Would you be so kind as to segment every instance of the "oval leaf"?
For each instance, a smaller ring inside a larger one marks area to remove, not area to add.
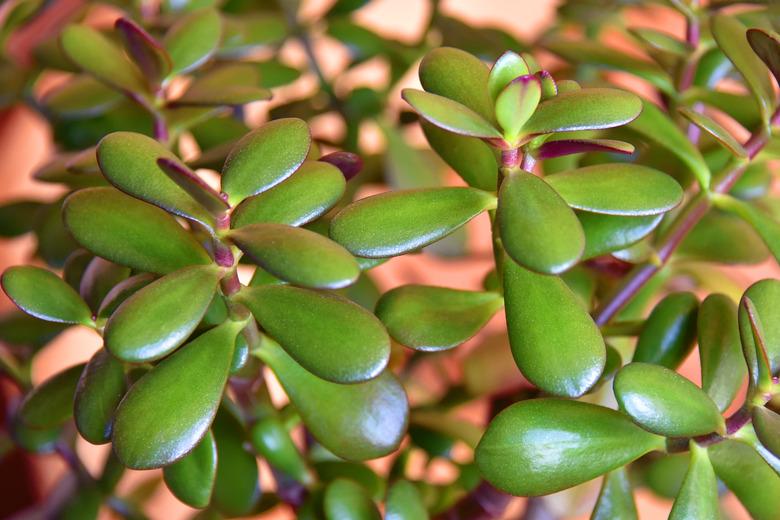
[[[378,258],[402,255],[430,244],[451,233],[483,211],[494,207],[495,199],[491,194],[471,188],[446,187],[420,190],[398,191],[365,198],[351,204],[336,215],[330,224],[330,236],[355,255],[370,258]]]
[[[663,214],[638,217],[626,217],[584,212],[577,212],[577,216],[582,226],[585,237],[585,247],[582,257],[583,261],[606,254],[624,249],[638,242],[655,230],[663,218]]]
[[[780,82],[780,39],[776,33],[755,28],[747,29],[746,36],[749,44],[758,57],[764,62],[779,84]]]
[[[701,447],[691,440],[691,462],[679,493],[675,501],[669,517],[670,520],[684,520],[696,518],[702,518],[716,519],[720,518],[720,512],[717,480],[705,448]]]
[[[327,519],[332,520],[381,520],[381,515],[363,487],[353,481],[339,478],[330,483],[325,492],[324,501],[324,511]]]
[[[104,349],[100,349],[90,360],[81,374],[75,393],[74,410],[75,424],[80,434],[88,441],[93,444],[102,444],[110,441],[114,411],[125,393],[126,383],[124,368],[121,362],[113,357]]]
[[[490,71],[488,78],[488,90],[492,99],[495,101],[499,95],[512,80],[521,76],[529,74],[528,66],[520,55],[512,51],[506,51],[496,60]]]
[[[182,502],[196,508],[205,508],[209,504],[215,480],[217,467],[217,450],[214,436],[210,431],[205,436],[193,450],[184,457],[163,469],[164,480],[169,490]]]
[[[248,516],[260,499],[259,477],[257,461],[254,455],[246,447],[247,443],[245,427],[233,411],[227,406],[223,406],[217,414],[212,427],[217,446],[217,470],[213,493],[212,503],[215,509],[229,517]]]
[[[692,350],[696,337],[696,327],[698,308],[698,300],[694,294],[686,292],[680,292],[668,295],[660,302],[656,306],[647,319],[639,336],[636,349],[632,361],[657,364],[672,369],[677,368]]]
[[[170,29],[163,40],[163,44],[168,53],[173,64],[172,74],[179,74],[195,69],[208,60],[217,49],[222,33],[222,23],[219,13],[213,9],[206,9],[189,14],[179,19]]]
[[[440,128],[459,135],[489,139],[501,139],[501,134],[493,125],[471,109],[451,99],[424,91],[413,89],[403,89],[402,94],[403,99],[409,103],[416,112],[426,120]]]
[[[78,382],[85,365],[79,364],[66,369],[58,373],[46,380],[29,392],[21,404],[19,410],[19,418],[26,427],[37,429],[49,429],[60,425],[70,419],[73,413],[73,400]]]
[[[622,466],[653,450],[664,448],[664,439],[643,430],[632,423],[628,417],[611,409],[583,402],[554,399],[532,399],[511,405],[492,420],[476,451],[476,462],[483,476],[492,484],[502,490],[517,496],[533,496],[547,494],[574,486]]]
[[[427,520],[429,517],[423,502],[422,497],[415,485],[406,480],[397,480],[390,488],[387,495],[385,516],[385,520]]]
[[[126,51],[142,72],[149,85],[151,91],[155,91],[159,86],[162,79],[166,77],[171,70],[172,66],[171,60],[164,48],[147,32],[137,24],[128,18],[119,18],[115,23],[115,28],[120,35]]]
[[[524,75],[513,80],[501,91],[496,100],[495,106],[496,118],[504,133],[505,139],[510,142],[515,142],[520,133],[523,126],[530,118],[536,109],[541,99],[542,93],[541,83],[537,77],[532,75]]]
[[[606,348],[599,330],[577,297],[560,278],[535,273],[507,260],[504,264],[504,282],[506,313],[508,332],[514,358],[523,375],[540,388],[552,394],[573,397],[581,396],[598,381],[606,362]],[[550,350],[554,345],[554,353]]]
[[[614,470],[605,475],[597,502],[594,508],[591,516],[591,520],[636,520],[638,517],[631,484],[625,468],[625,467]]]
[[[308,484],[312,483],[312,477],[301,454],[281,421],[273,415],[260,420],[252,426],[250,436],[253,447],[272,467],[283,472],[288,476],[303,484]]]
[[[734,155],[740,158],[746,158],[748,155],[742,144],[739,143],[731,133],[710,117],[685,107],[678,110],[684,117],[709,134]]]
[[[757,436],[763,446],[777,457],[780,457],[780,415],[765,407],[755,406],[752,411],[752,422]]]
[[[743,201],[731,196],[725,195],[719,195],[712,198],[718,208],[722,209],[739,217],[749,224],[761,238],[777,261],[780,262],[780,224],[753,204]]]
[[[743,352],[748,362],[748,369],[752,375],[758,372],[756,354],[749,355],[758,351],[744,304],[745,299],[749,299],[752,304],[756,326],[760,330],[769,365],[769,371],[774,375],[780,368],[780,322],[775,315],[780,304],[780,281],[773,279],[766,279],[756,282],[745,291],[739,310],[739,323]]]
[[[574,154],[593,152],[616,153],[630,155],[634,153],[635,148],[632,144],[617,140],[605,139],[561,139],[557,140],[549,140],[542,144],[535,155],[540,159],[545,159],[559,157]]]
[[[81,324],[89,326],[94,326],[90,309],[76,291],[57,275],[45,269],[31,266],[16,266],[8,269],[4,272],[0,281],[5,292],[12,301],[23,311],[40,319],[53,322]]]

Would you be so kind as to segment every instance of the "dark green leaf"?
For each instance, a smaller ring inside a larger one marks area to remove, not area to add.
[[[245,322],[228,321],[200,336],[157,365],[132,386],[120,404],[115,415],[113,438],[113,448],[118,457],[129,469],[147,469],[165,466],[183,457],[197,445],[207,432],[221,400],[231,363],[236,336],[244,326]]]
[[[576,397],[583,394],[597,382],[605,366],[606,354],[604,342],[599,330],[574,293],[558,277],[534,273],[509,260],[504,263],[504,283],[507,324],[514,358],[523,375],[544,391],[557,395]],[[551,344],[555,349],[555,356],[550,356]]]
[[[198,203],[214,214],[221,215],[230,207],[221,195],[215,190],[196,173],[177,160],[166,157],[161,157],[156,160],[157,165],[165,174]]]
[[[312,483],[312,477],[301,454],[281,421],[277,417],[269,416],[261,419],[252,426],[250,434],[252,444],[257,453],[264,458],[274,468],[279,470],[303,484],[308,484]]]
[[[223,406],[218,412],[213,425],[213,430],[217,447],[217,471],[213,494],[212,503],[215,508],[226,516],[232,517],[249,515],[260,498],[259,479],[257,461],[254,455],[246,449],[247,439],[245,428],[239,419],[227,406]]]
[[[329,235],[355,255],[372,258],[378,258],[402,255],[430,244],[451,233],[483,211],[495,207],[495,199],[491,194],[471,188],[444,187],[419,190],[400,191],[382,194],[362,199],[344,208],[331,222]]]
[[[663,214],[639,217],[627,217],[584,212],[576,212],[585,235],[585,248],[582,256],[582,260],[593,258],[612,252],[621,250],[636,243],[651,233],[661,221]]]
[[[459,135],[489,139],[501,139],[501,133],[488,121],[468,107],[446,97],[415,89],[404,89],[401,96],[425,119],[438,127]]]
[[[381,516],[375,505],[367,495],[364,489],[358,484],[350,480],[338,479],[332,482],[325,491],[324,504],[325,517],[329,520],[380,520]]]
[[[543,180],[528,172],[512,173],[504,179],[499,195],[498,222],[502,241],[508,255],[525,267],[541,273],[558,274],[572,267],[580,258],[585,246],[585,238],[581,226],[574,213],[560,196]]]
[[[638,340],[636,349],[632,361],[657,364],[672,369],[678,367],[691,351],[696,339],[696,327],[698,308],[698,299],[694,294],[687,292],[678,292],[667,296],[657,304],[647,319]]]
[[[124,368],[121,362],[112,357],[106,350],[101,348],[90,360],[81,374],[75,393],[74,408],[75,423],[80,435],[93,444],[103,444],[109,441],[111,437],[113,417],[115,410],[126,390],[126,384]]]
[[[110,290],[101,303],[97,313],[98,318],[108,318],[126,299],[139,290],[155,280],[155,276],[150,273],[142,273],[126,279],[116,285]]]
[[[630,363],[620,370],[614,380],[614,393],[620,407],[638,424],[651,432],[670,437],[691,437],[715,432],[725,435],[725,422],[716,405],[703,391],[690,381],[672,370],[661,366],[644,363]]]
[[[90,309],[77,292],[57,275],[45,269],[31,266],[16,266],[8,269],[4,272],[1,279],[3,289],[10,299],[23,311],[42,320],[64,323],[73,323],[94,326]]]
[[[63,218],[67,227],[74,237],[82,246],[96,254],[117,263],[145,272],[166,273],[194,264],[209,264],[211,260],[205,250],[169,215],[155,207],[123,194],[112,188],[91,188],[76,192],[68,197],[63,206]]]
[[[192,13],[181,18],[170,28],[163,41],[164,46],[168,53],[173,64],[172,73],[179,74],[197,68],[210,58],[217,48],[222,34],[222,23],[219,13],[213,9],[204,9]]]
[[[330,381],[342,383],[354,383],[371,379],[379,375],[387,364],[390,352],[389,339],[380,321],[360,306],[334,294],[313,291],[287,286],[267,285],[244,290],[237,296],[251,311],[261,325],[296,361],[313,374]]]
[[[532,399],[511,405],[494,418],[476,450],[476,460],[482,474],[492,484],[502,490],[518,496],[531,496],[547,494],[571,487],[618,468],[653,450],[664,449],[664,439],[643,430],[633,424],[627,416],[610,409],[583,402],[554,399]]]
[[[60,425],[70,419],[73,413],[73,400],[78,382],[85,365],[79,364],[66,369],[45,380],[31,391],[22,402],[19,409],[19,417],[25,427],[37,429],[49,429]]]
[[[682,115],[694,124],[709,134],[734,155],[740,158],[744,158],[748,155],[742,144],[738,142],[732,134],[713,119],[703,114],[687,108],[678,109]]]
[[[219,51],[220,57],[241,57],[247,55],[251,56],[257,52],[258,47],[266,46],[281,42],[287,36],[288,30],[284,17],[280,14],[264,12],[258,13],[245,13],[235,17],[224,17],[224,33]]]
[[[429,516],[424,504],[420,491],[410,482],[406,480],[399,480],[390,487],[388,492],[386,501],[385,520],[427,520]]]
[[[184,343],[201,321],[214,295],[221,273],[220,269],[214,265],[188,267],[165,276],[143,288],[124,301],[112,315],[106,325],[104,335],[107,350],[121,360],[132,363],[148,362],[164,357]]]
[[[696,518],[707,518],[716,519],[720,517],[717,480],[705,448],[700,447],[694,440],[690,444],[692,454],[690,465],[669,517],[670,520],[684,520]]]
[[[624,466],[608,473],[604,477],[600,493],[598,499],[591,516],[591,520],[637,520],[637,510],[633,495],[631,483]]]
[[[215,481],[217,466],[217,448],[213,434],[209,431],[192,451],[179,460],[163,469],[163,475],[167,486],[180,501],[195,508],[203,508],[209,505]]]
[[[497,59],[492,67],[488,77],[488,91],[494,102],[499,95],[512,80],[521,76],[529,74],[528,66],[520,55],[512,51],[506,51]]]
[[[758,438],[762,445],[774,455],[780,458],[780,415],[767,408],[759,406],[755,406],[752,411],[752,423]]]
[[[503,305],[502,297],[498,293],[469,291],[418,285],[407,285],[392,290],[384,294],[377,304],[375,314],[382,320],[391,336],[400,343],[419,351],[435,351],[448,349],[459,345],[475,335]]]
[[[307,124],[299,119],[288,118],[273,121],[262,126],[243,137],[232,149],[226,160],[222,177],[222,188],[229,196],[229,202],[234,205],[247,197],[267,190],[291,176],[301,165],[309,152],[311,138]]]
[[[495,190],[498,168],[495,153],[491,147],[479,139],[470,137],[462,136],[443,130],[427,122],[423,121],[421,125],[427,140],[433,150],[471,186],[482,190],[491,191]]]

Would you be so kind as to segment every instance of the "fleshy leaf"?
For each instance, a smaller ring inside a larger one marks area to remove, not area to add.
[[[573,154],[592,152],[619,153],[629,155],[634,154],[635,148],[632,144],[621,141],[608,139],[562,139],[547,141],[540,146],[536,155],[540,159],[548,159]]]
[[[405,434],[408,419],[408,402],[402,386],[390,372],[384,371],[377,377],[366,382],[348,385],[337,384],[320,379],[305,370],[276,345],[270,344],[258,353],[275,373],[311,433],[323,446],[336,455],[347,460],[365,460],[380,457],[396,450]]]
[[[633,495],[631,483],[627,474],[625,467],[622,467],[610,472],[604,476],[602,485],[598,499],[591,516],[591,520],[634,520],[638,519],[636,506]]]
[[[503,305],[502,297],[496,293],[458,290],[446,288],[417,285],[405,285],[385,293],[377,304],[375,313],[387,328],[391,336],[400,343],[419,351],[434,351],[445,350],[459,345],[475,335]]]
[[[767,408],[759,406],[755,406],[752,411],[752,423],[758,438],[762,445],[774,455],[780,458],[780,415]]]
[[[380,520],[381,516],[375,505],[362,486],[351,480],[339,478],[331,482],[325,491],[323,508],[327,518],[346,520]]]
[[[717,479],[705,448],[700,447],[694,440],[690,444],[691,458],[690,465],[669,517],[670,520],[684,520],[696,518],[702,518],[716,519],[720,518],[720,514]]]
[[[209,431],[192,451],[177,461],[163,469],[163,475],[168,488],[181,502],[196,508],[203,508],[209,505],[215,481],[217,465],[217,449],[213,434]]]
[[[495,190],[498,165],[494,150],[487,144],[480,139],[458,135],[441,129],[430,123],[423,121],[421,126],[428,142],[433,150],[472,187],[488,191]]]
[[[581,396],[598,381],[606,363],[606,349],[599,330],[577,297],[559,277],[534,273],[508,260],[504,264],[504,282],[506,313],[510,342],[515,360],[523,375],[540,388],[552,394],[573,397]],[[555,345],[555,356],[550,355],[550,345]]]
[[[219,13],[213,9],[203,9],[182,17],[170,28],[163,41],[164,46],[169,54],[173,65],[172,73],[178,74],[190,71],[198,67],[210,58],[217,49],[222,33],[222,23]]]
[[[75,290],[54,273],[45,269],[31,266],[15,266],[6,270],[0,279],[3,289],[8,296],[20,309],[29,314],[43,320],[55,322],[81,324],[89,326],[94,326],[90,309],[85,302]]]
[[[755,28],[747,29],[746,36],[749,44],[758,57],[766,64],[778,83],[780,83],[780,39],[776,33]]]
[[[160,169],[173,181],[196,201],[201,205],[212,213],[218,215],[224,213],[229,207],[226,201],[207,183],[196,173],[191,170],[185,165],[174,159],[166,157],[160,157],[156,162]]]
[[[428,520],[429,516],[423,502],[421,494],[415,486],[410,482],[406,480],[398,480],[388,490],[386,502],[385,520]]]
[[[498,213],[497,217],[502,241],[508,255],[525,267],[541,273],[558,274],[572,267],[579,259],[585,247],[585,238],[581,226],[574,213],[560,196],[543,180],[528,172],[512,173],[504,179],[499,195]]]
[[[585,249],[582,256],[583,261],[612,252],[621,250],[634,244],[648,235],[656,228],[663,218],[663,214],[638,217],[627,217],[584,212],[576,212],[585,235]]]
[[[170,72],[172,68],[171,58],[162,46],[147,32],[137,24],[128,18],[119,18],[115,23],[115,27],[120,36],[128,54],[139,68],[149,85],[150,90],[154,91],[159,87],[160,83]]]
[[[74,408],[75,423],[80,435],[93,444],[101,444],[109,442],[112,430],[113,416],[116,408],[125,392],[127,386],[123,364],[113,357],[104,349],[100,349],[90,360],[81,374],[75,393]]]
[[[84,74],[78,76],[46,93],[42,100],[42,104],[53,113],[60,117],[65,118],[96,116],[104,113],[114,106],[123,98],[121,93],[89,75]]]
[[[750,286],[745,292],[739,307],[739,325],[744,357],[747,361],[748,370],[754,383],[758,381],[762,364],[768,363],[767,373],[775,374],[780,368],[780,321],[776,319],[776,310],[780,301],[780,282],[773,279],[766,279],[757,282]],[[760,359],[764,357],[759,355],[760,348],[756,343],[756,333],[760,335],[766,354],[766,360]],[[748,312],[747,300],[750,304],[752,318]]]
[[[752,204],[727,195],[719,195],[713,199],[717,207],[738,216],[753,227],[756,232],[761,238],[777,261],[780,262],[780,225],[771,217]]]
[[[244,290],[236,297],[248,307],[262,327],[304,368],[321,378],[338,383],[356,383],[377,377],[387,364],[390,352],[389,337],[377,318],[358,305],[337,295],[287,286],[267,285]]]
[[[65,201],[63,208],[63,221],[78,243],[95,254],[115,262],[144,272],[167,273],[194,264],[209,264],[211,260],[207,253],[194,238],[179,225],[175,219],[160,209],[126,195],[112,188],[89,188],[72,194]]]
[[[583,402],[547,398],[527,400],[511,405],[492,420],[476,451],[476,460],[482,474],[490,483],[502,490],[517,496],[534,496],[548,494],[577,485],[622,466],[653,450],[664,448],[664,439],[636,427],[625,415],[607,408]]]
[[[44,381],[30,391],[22,402],[19,409],[19,418],[26,427],[39,430],[52,428],[66,422],[73,415],[73,400],[78,382],[85,365],[80,364],[65,369]]]
[[[647,319],[639,336],[636,349],[632,361],[657,364],[672,369],[678,367],[687,356],[693,348],[696,337],[696,328],[698,308],[698,300],[694,294],[687,292],[677,292],[667,296],[657,304]]]
[[[124,301],[112,315],[106,324],[104,335],[107,350],[113,355],[126,362],[135,363],[147,362],[162,358],[184,343],[201,321],[214,295],[221,272],[216,265],[188,267],[165,276],[141,289]]]
[[[238,106],[257,101],[268,100],[272,95],[269,90],[260,86],[260,78],[258,69],[254,64],[244,63],[231,63],[211,70],[194,81],[183,95],[170,103],[174,106]]]
[[[227,406],[223,406],[218,412],[213,424],[212,429],[217,444],[217,470],[212,499],[212,505],[218,511],[229,517],[248,516],[260,499],[259,476],[256,456],[247,449],[247,439],[246,430],[239,417]]]
[[[269,416],[261,419],[252,426],[250,434],[252,444],[257,453],[261,456],[274,468],[279,470],[303,484],[311,483],[312,477],[301,454],[289,434],[281,420],[273,416]]]
[[[410,89],[404,89],[401,96],[426,120],[440,128],[459,135],[488,139],[501,139],[501,134],[493,125],[471,109],[457,102],[445,97],[420,90]]]
[[[532,75],[524,75],[512,80],[499,94],[495,103],[496,119],[503,130],[505,139],[511,143],[516,141],[524,125],[534,113],[541,99],[541,84],[538,78]]]
[[[548,176],[545,179],[571,207],[584,211],[614,215],[633,216],[643,216],[663,213],[677,206],[682,199],[683,193],[679,184],[671,177],[657,170],[642,165],[614,163],[589,166]]]
[[[206,332],[157,365],[134,384],[119,405],[115,416],[113,436],[113,450],[126,467],[134,469],[150,469],[168,465],[183,457],[193,449],[207,433],[222,398],[232,358],[236,336],[244,326],[244,322],[229,321]]]
[[[684,117],[709,134],[734,155],[737,157],[744,158],[748,155],[742,144],[738,142],[732,134],[713,119],[703,114],[687,108],[682,108],[678,110]]]
[[[613,384],[615,396],[621,409],[627,413],[637,424],[651,432],[670,437],[691,437],[715,432],[725,434],[725,422],[714,402],[699,388],[692,382],[670,369],[656,365],[644,363],[630,363],[622,368],[615,377]]]
[[[529,74],[528,66],[520,55],[512,51],[506,51],[496,60],[489,74],[487,83],[490,96],[495,101],[501,92],[513,80],[521,76]]]
[[[336,289],[345,287],[355,282],[360,274],[359,264],[346,249],[329,239],[315,232],[282,224],[253,224],[231,231],[228,237],[258,265],[273,275],[288,282],[305,287],[325,289]]]
[[[485,210],[495,207],[495,199],[492,194],[471,188],[446,187],[419,190],[399,191],[364,198],[346,207],[333,218],[330,227],[330,236],[355,255],[370,258],[379,258],[402,255],[433,243],[448,235]]]

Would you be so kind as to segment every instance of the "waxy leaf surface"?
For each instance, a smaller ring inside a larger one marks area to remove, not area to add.
[[[163,40],[163,44],[168,53],[173,64],[173,73],[178,74],[197,68],[210,58],[217,48],[222,34],[222,23],[219,13],[213,9],[206,9],[192,13],[180,18],[170,29]]]
[[[495,103],[496,119],[503,130],[505,138],[510,142],[514,142],[520,134],[523,126],[533,114],[541,99],[542,87],[538,77],[531,75],[525,75],[512,80],[501,92],[498,96]]]
[[[696,518],[706,518],[715,520],[720,518],[720,513],[717,478],[710,462],[706,449],[691,441],[691,459],[688,471],[675,501],[669,517],[670,520],[684,520]]]
[[[743,158],[748,155],[741,143],[727,130],[714,120],[708,116],[687,108],[683,108],[679,110],[682,115],[694,124],[709,134],[734,155]]]
[[[245,516],[249,514],[260,498],[259,477],[257,461],[254,455],[246,448],[247,442],[245,427],[233,411],[228,406],[224,406],[218,412],[213,424],[212,429],[217,445],[217,470],[213,493],[212,502],[214,508],[228,517]]]
[[[629,217],[609,215],[586,212],[578,212],[577,216],[582,226],[585,237],[585,248],[581,259],[589,259],[612,252],[621,250],[636,243],[651,233],[661,221],[663,214],[637,217]]]
[[[90,309],[77,292],[62,279],[54,273],[45,269],[31,266],[16,266],[7,269],[0,280],[3,289],[10,299],[23,311],[40,319],[53,322],[81,324],[94,327]]]
[[[205,508],[209,504],[216,476],[217,462],[217,449],[213,434],[209,431],[192,451],[182,458],[163,469],[163,475],[168,488],[181,502],[196,508]]]
[[[739,307],[739,325],[744,357],[748,360],[748,368],[752,376],[757,370],[757,359],[749,354],[757,352],[754,337],[751,330],[750,324],[744,304],[744,299],[749,299],[755,312],[754,317],[761,334],[767,354],[770,372],[774,374],[780,369],[780,322],[777,318],[777,310],[780,305],[780,281],[772,279],[766,279],[757,282],[750,286],[743,295],[743,301]]]
[[[491,123],[469,108],[446,97],[415,89],[404,89],[401,96],[426,120],[438,127],[456,134],[465,136],[489,139],[501,139],[501,134]]]
[[[119,18],[114,25],[121,38],[127,53],[139,68],[147,82],[151,92],[159,87],[161,81],[168,75],[172,68],[172,62],[164,48],[152,36],[136,23],[127,18]]]
[[[696,329],[698,306],[698,300],[694,294],[686,292],[671,293],[658,303],[647,319],[639,336],[636,349],[632,361],[657,364],[672,369],[678,367],[687,356],[693,348],[696,337]]]
[[[529,74],[528,66],[520,55],[512,51],[506,51],[496,60],[490,71],[488,78],[488,91],[494,102],[499,95],[511,81],[521,76]]]
[[[76,426],[81,436],[93,444],[103,444],[110,440],[112,430],[113,416],[117,406],[124,394],[127,386],[123,364],[109,354],[105,349],[100,349],[90,360],[81,374],[75,393],[74,408],[74,417]]]
[[[769,409],[761,406],[755,406],[752,412],[752,422],[757,436],[762,445],[774,455],[780,458],[780,415]]]

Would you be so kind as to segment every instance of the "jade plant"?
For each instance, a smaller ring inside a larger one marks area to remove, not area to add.
[[[778,157],[780,43],[775,7],[685,0],[636,7],[633,2],[564,2],[555,23],[531,46],[498,29],[474,29],[432,6],[429,23],[417,42],[405,43],[380,36],[351,17],[369,1],[339,0],[317,21],[302,20],[295,2],[112,2],[117,15],[110,26],[95,25],[88,4],[54,35],[37,41],[26,66],[4,55],[3,101],[37,109],[52,125],[57,152],[34,178],[62,186],[65,196],[53,202],[22,200],[0,207],[0,230],[6,238],[32,233],[38,243],[31,264],[11,267],[2,274],[2,288],[19,309],[0,317],[0,375],[14,385],[1,449],[60,454],[72,480],[32,509],[54,517],[94,518],[103,507],[126,519],[160,515],[144,507],[151,492],[163,485],[200,518],[242,517],[284,507],[300,518],[354,519],[499,518],[522,496],[527,520],[587,513],[594,519],[637,518],[634,490],[643,487],[671,502],[670,519],[720,518],[723,494],[733,493],[753,518],[775,520],[780,510],[780,281],[769,278],[738,286],[720,266],[780,261],[780,206],[772,191],[773,163]],[[420,253],[456,262],[469,258],[467,233],[488,233],[492,249],[479,290],[408,283],[381,293],[374,275],[396,257]],[[30,371],[39,351],[72,325],[89,328],[103,343],[90,359],[34,383]],[[350,53],[343,77],[371,59],[387,62],[385,85],[345,89],[324,72],[313,49],[322,32],[344,44]],[[307,97],[275,103],[272,96],[306,72],[280,58],[286,43],[302,47],[319,88]],[[47,13],[47,4],[10,2],[0,37],[6,43]],[[649,9],[686,24],[685,36],[632,25],[630,10]],[[102,471],[89,472],[77,447],[80,443],[111,444]],[[321,135],[308,122],[324,114],[338,115],[345,130],[337,137]],[[151,470],[148,485],[127,492],[120,484],[126,469]],[[359,138],[368,124],[384,135],[384,152],[367,151]],[[272,103],[267,122],[250,124],[247,105]],[[415,67],[421,88],[402,88],[403,109],[394,110],[407,71]],[[450,477],[431,479],[420,461],[444,463]],[[483,420],[464,419],[460,412],[477,402],[487,411]],[[392,188],[367,198],[358,190],[378,181]],[[629,55],[607,37],[615,32],[635,48]],[[40,87],[54,70],[66,78],[52,89]],[[412,136],[418,125],[430,150],[417,147]],[[259,481],[258,459],[270,472],[274,482]],[[461,177],[446,183],[445,168]]]

